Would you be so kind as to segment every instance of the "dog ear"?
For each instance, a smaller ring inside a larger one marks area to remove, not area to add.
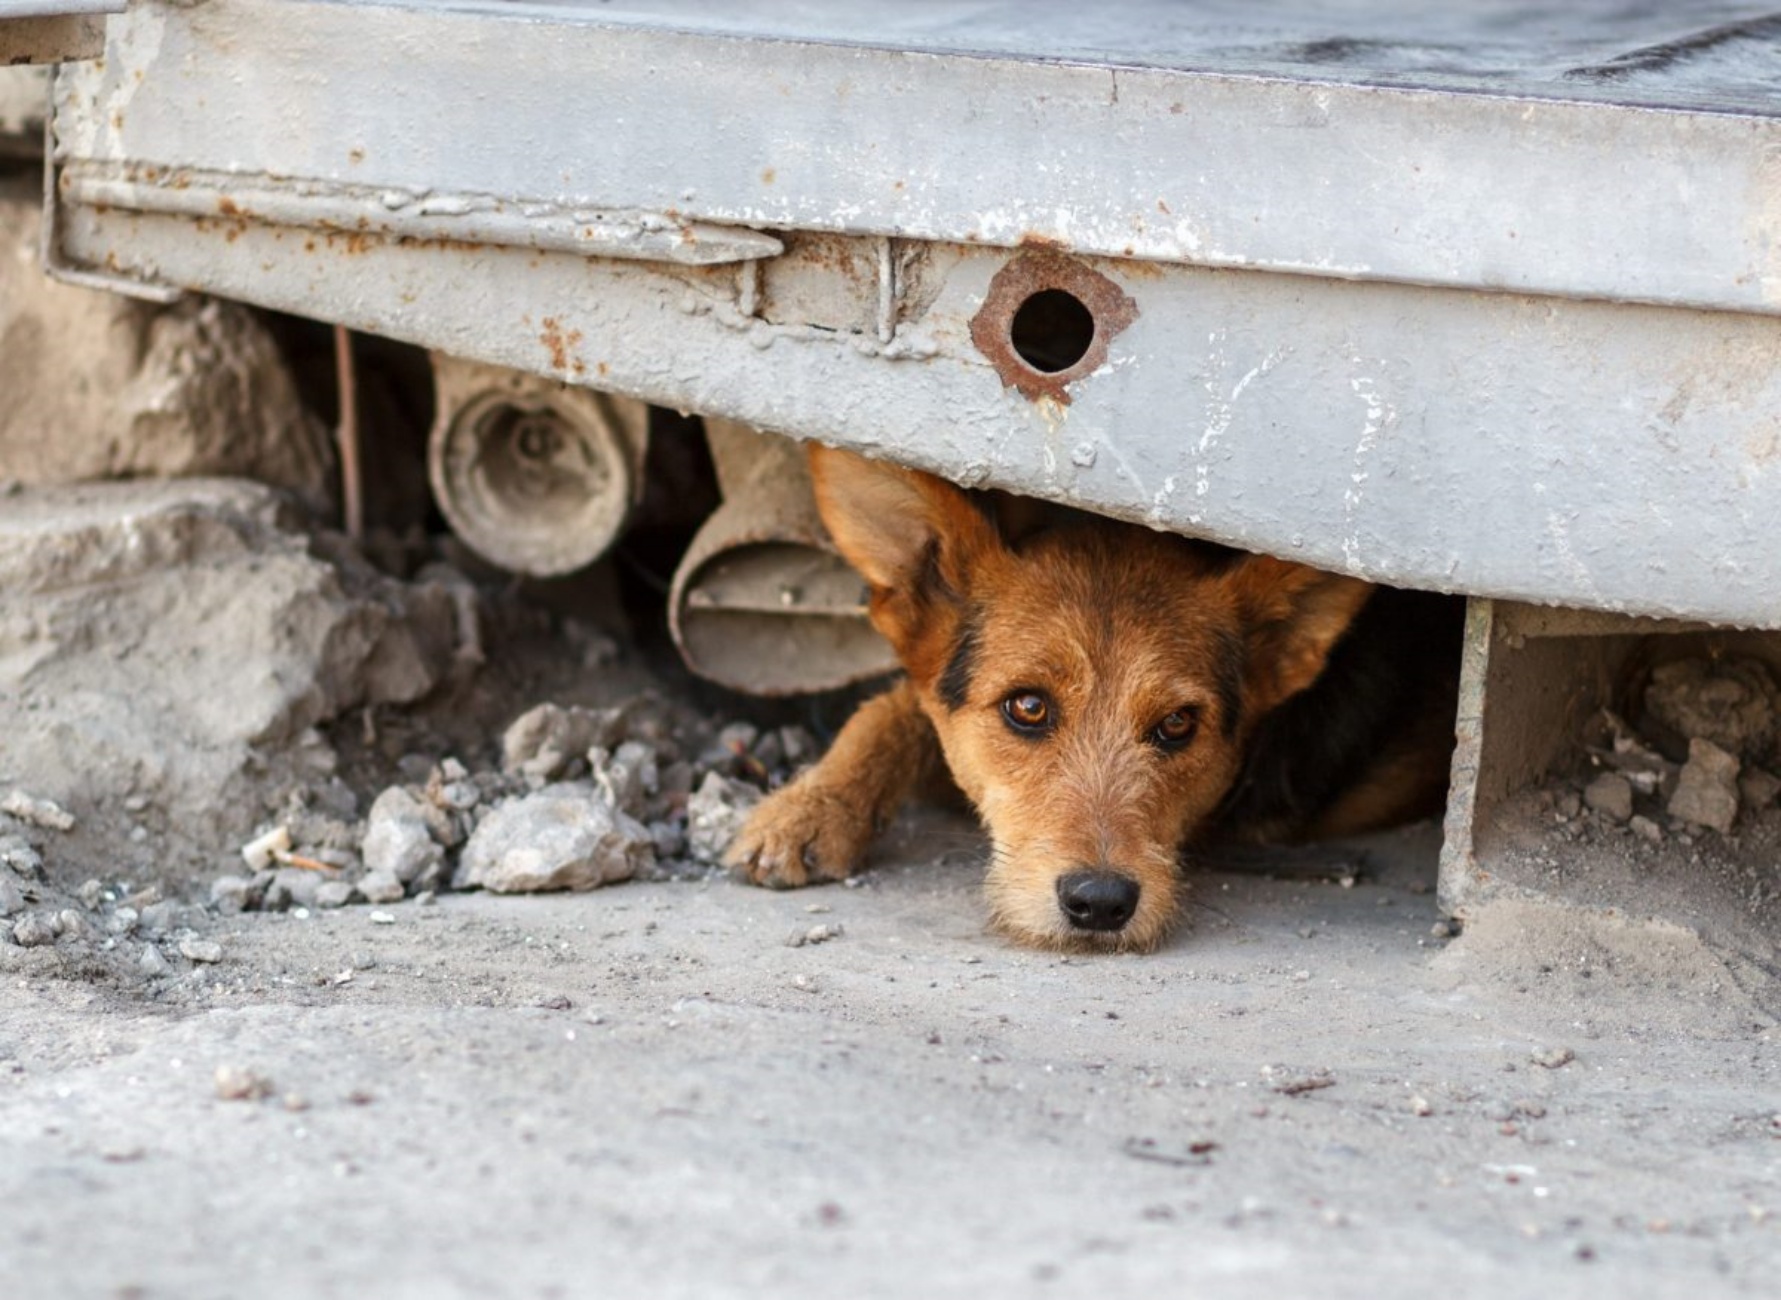
[[[964,491],[932,475],[813,443],[808,452],[818,510],[837,548],[873,589],[875,614],[882,607],[896,627],[882,627],[895,643],[898,631],[913,633],[915,621],[926,607],[938,602],[955,602],[967,589],[973,567],[1002,544],[993,524]]]
[[[1246,622],[1249,664],[1245,683],[1249,709],[1260,716],[1309,687],[1322,674],[1331,651],[1375,590],[1369,582],[1266,556],[1253,556],[1242,561],[1226,579]]]

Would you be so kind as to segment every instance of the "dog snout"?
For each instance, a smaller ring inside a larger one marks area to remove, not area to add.
[[[1058,904],[1072,927],[1081,930],[1108,932],[1123,929],[1136,912],[1141,891],[1137,881],[1120,872],[1097,868],[1086,868],[1070,872],[1057,879]]]

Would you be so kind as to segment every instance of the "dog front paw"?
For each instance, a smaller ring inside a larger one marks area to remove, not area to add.
[[[780,890],[847,878],[861,859],[875,831],[870,816],[855,800],[807,782],[791,784],[768,797],[752,814],[724,857],[739,879]]]

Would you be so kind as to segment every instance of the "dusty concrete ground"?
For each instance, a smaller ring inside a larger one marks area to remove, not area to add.
[[[1430,830],[1376,841],[1356,883],[1212,873],[1201,884],[1189,929],[1160,954],[1072,960],[1015,950],[981,932],[972,830],[928,812],[906,819],[859,886],[777,895],[716,879],[619,886],[574,896],[447,895],[435,903],[220,918],[211,932],[224,958],[150,987],[63,966],[55,948],[9,949],[0,1004],[0,1250],[11,1295],[49,1297],[751,1295],[1471,1295],[1767,1296],[1781,1272],[1781,1108],[1774,1018],[1690,948],[1680,961],[1637,922],[1486,915],[1453,943],[1435,936]],[[789,946],[815,924],[842,927],[838,938]]]
[[[1660,844],[1585,808],[1577,789],[1531,794],[1516,849],[1526,882],[1569,903],[1497,902],[1452,936],[1433,899],[1436,828],[1208,868],[1181,934],[1153,956],[1069,959],[1017,950],[982,931],[978,836],[967,821],[928,809],[907,815],[857,885],[775,895],[672,860],[656,876],[572,896],[439,892],[373,904],[234,913],[214,905],[211,885],[243,867],[233,837],[294,807],[287,787],[351,822],[381,789],[458,754],[479,780],[500,764],[504,722],[539,700],[600,707],[662,688],[647,658],[496,585],[445,584],[476,608],[478,669],[446,671],[420,702],[364,704],[349,658],[315,652],[333,676],[314,676],[289,629],[410,608],[423,590],[332,587],[326,545],[271,531],[249,551],[262,577],[286,563],[326,598],[301,605],[237,601],[226,619],[158,619],[156,640],[117,625],[130,608],[181,609],[167,584],[231,571],[245,525],[217,552],[172,548],[164,565],[49,565],[41,590],[0,593],[0,796],[16,784],[69,801],[73,831],[0,815],[0,1269],[7,1297],[947,1295],[1497,1295],[1770,1296],[1781,1273],[1781,1141],[1776,908],[1781,809],[1744,819],[1726,840],[1668,831]],[[256,698],[275,649],[280,690],[306,723],[195,739],[178,705]],[[664,698],[660,757],[698,755],[728,714]],[[43,549],[30,490],[0,501],[0,552],[19,556]],[[158,705],[88,706],[136,678],[159,682]],[[185,656],[176,629],[249,650]],[[101,528],[72,553],[107,556]],[[143,537],[161,515],[121,515]]]

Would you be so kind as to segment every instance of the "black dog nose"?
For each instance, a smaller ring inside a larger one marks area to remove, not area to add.
[[[1140,895],[1140,886],[1136,881],[1118,872],[1100,869],[1082,869],[1065,874],[1058,879],[1056,888],[1060,907],[1073,928],[1094,931],[1115,931],[1124,927],[1135,913]]]

